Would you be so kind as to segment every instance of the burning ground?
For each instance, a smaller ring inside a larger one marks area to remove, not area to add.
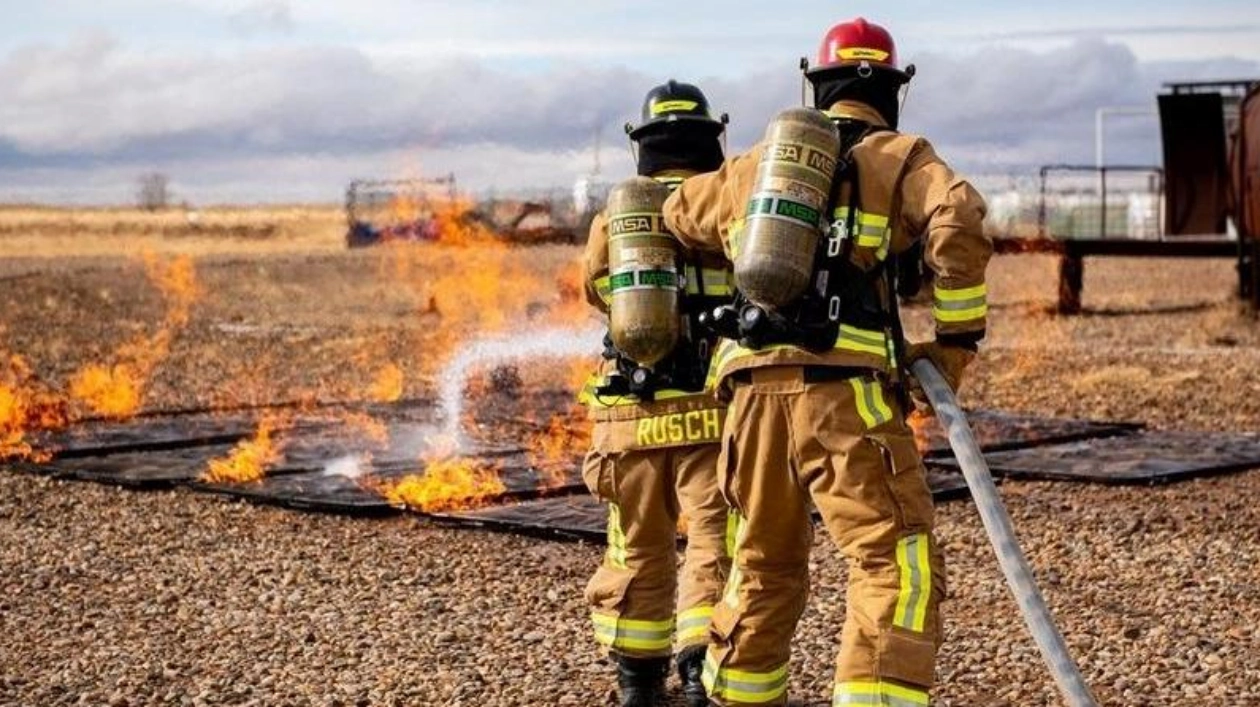
[[[358,520],[261,508],[180,490],[141,494],[0,472],[0,632],[0,704],[390,704],[601,705],[612,679],[591,648],[580,590],[602,549],[440,527],[414,517]],[[156,411],[271,402],[410,398],[435,394],[438,370],[475,330],[531,334],[560,321],[586,321],[562,274],[577,252],[571,248],[406,247],[312,254],[238,240],[191,259],[197,295],[146,377],[140,407]],[[1260,592],[1255,573],[1260,475],[1249,473],[1151,490],[1008,482],[1002,487],[1030,556],[1087,674],[1107,704],[1246,703],[1260,700],[1256,626],[1260,624]],[[1088,263],[1083,318],[1053,318],[1054,262],[1030,256],[999,258],[993,266],[994,331],[965,396],[973,404],[1043,414],[1139,420],[1160,428],[1260,431],[1260,335],[1232,309],[1229,263],[1106,260]],[[18,357],[2,381],[53,397],[52,406],[21,407],[77,417],[99,414],[66,396],[70,381],[89,366],[120,366],[134,341],[152,341],[170,319],[175,299],[142,258],[66,257],[9,258],[0,265],[3,350]],[[940,507],[942,539],[952,554],[948,636],[940,665],[942,705],[1051,705],[1054,691],[1003,585],[971,506],[957,501]],[[795,646],[793,692],[816,701],[825,697],[843,605],[844,565],[821,536],[814,557],[815,592]],[[540,394],[571,389],[575,366],[547,364],[474,377],[472,387],[486,405],[528,407]],[[541,461],[553,455],[570,425],[558,420],[544,438],[527,443]],[[283,437],[283,419],[248,440],[270,444]],[[266,462],[265,450],[243,444],[238,459]],[[157,260],[169,271],[179,259],[168,253]]]

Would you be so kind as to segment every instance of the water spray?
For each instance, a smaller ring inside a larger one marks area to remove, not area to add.
[[[602,348],[603,331],[596,329],[550,329],[477,340],[466,346],[448,363],[439,376],[440,404],[444,428],[442,434],[460,449],[464,447],[461,425],[464,405],[464,390],[471,372],[485,364],[518,362],[531,359],[551,359],[593,354]]]

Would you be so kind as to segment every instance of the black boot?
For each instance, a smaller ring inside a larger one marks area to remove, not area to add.
[[[657,699],[664,695],[664,679],[668,669],[669,661],[668,657],[652,658],[636,658],[624,656],[616,656],[618,670],[618,682],[621,693],[621,707],[656,707]]]
[[[686,648],[677,656],[677,669],[682,685],[684,698],[688,707],[707,707],[710,703],[702,681],[703,665],[707,647],[701,645]]]

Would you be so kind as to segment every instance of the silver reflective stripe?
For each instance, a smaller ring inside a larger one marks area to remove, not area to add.
[[[756,682],[735,680],[727,676],[719,669],[713,692],[720,694],[724,692],[731,693],[741,693],[745,695],[762,693],[768,696],[777,697],[785,687],[788,681],[788,675],[777,676],[772,682]]]
[[[946,311],[962,311],[985,306],[987,302],[987,297],[983,295],[971,299],[950,301],[938,299],[935,300],[935,308]]]
[[[885,414],[890,412],[882,400],[877,401],[876,383],[867,383],[864,381],[865,384],[861,386],[865,402],[872,415],[876,422],[876,426],[883,424],[891,420],[891,414]]]

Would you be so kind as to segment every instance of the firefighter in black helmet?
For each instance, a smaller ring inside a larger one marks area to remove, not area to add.
[[[663,682],[674,654],[688,706],[701,707],[709,703],[702,684],[702,666],[711,617],[730,569],[731,528],[715,474],[725,406],[717,401],[708,382],[708,367],[715,340],[696,320],[700,312],[731,301],[731,268],[723,256],[682,250],[676,270],[683,275],[684,289],[678,301],[682,335],[672,353],[653,368],[650,385],[632,384],[634,365],[606,339],[605,361],[581,396],[596,424],[582,474],[591,491],[609,504],[608,552],[586,588],[596,640],[616,662],[622,707],[647,707],[663,696]],[[636,151],[637,173],[674,189],[690,176],[717,168],[723,161],[721,138],[726,120],[712,117],[707,99],[697,87],[672,80],[647,92],[639,126],[626,125]],[[610,282],[608,219],[602,213],[593,221],[585,254],[586,289],[589,302],[607,314],[615,282]],[[677,561],[676,528],[684,518],[688,542],[681,570]]]

